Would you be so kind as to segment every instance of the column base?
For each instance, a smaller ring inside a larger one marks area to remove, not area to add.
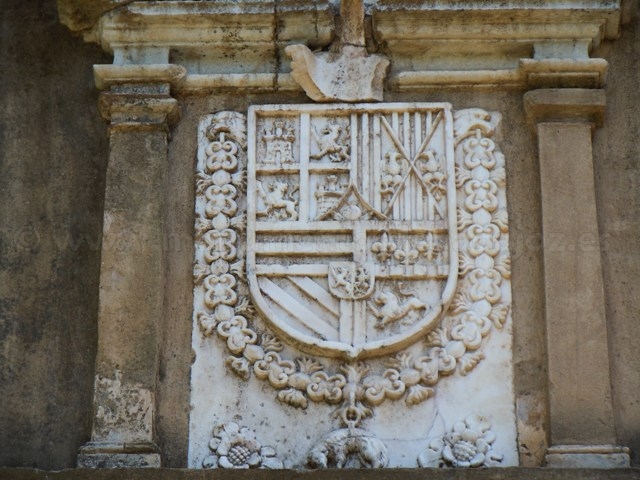
[[[77,459],[77,464],[78,468],[160,468],[161,464],[160,451],[158,446],[152,442],[130,443],[112,443],[90,442],[80,449]]]
[[[547,451],[545,458],[546,466],[553,468],[600,468],[604,469],[617,468],[626,468],[630,467],[629,449],[626,447],[611,445],[560,445],[551,447]]]

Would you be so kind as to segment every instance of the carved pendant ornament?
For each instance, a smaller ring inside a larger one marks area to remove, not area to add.
[[[433,398],[441,377],[467,375],[484,359],[483,346],[493,329],[502,329],[509,315],[509,264],[504,159],[493,139],[499,117],[476,108],[454,112],[449,104],[374,104],[370,105],[311,105],[251,107],[247,118],[237,112],[222,112],[205,117],[198,163],[194,318],[201,336],[218,338],[226,344],[226,369],[246,381],[254,377],[271,385],[279,402],[298,409],[309,409],[313,403],[335,406],[338,429],[319,439],[306,458],[309,467],[384,467],[390,462],[384,443],[362,427],[383,402],[398,402],[408,408]],[[228,421],[215,432],[207,467],[274,465],[255,448],[226,447],[227,438],[247,431]],[[468,466],[477,466],[480,456],[460,453],[465,448],[487,451],[482,431],[483,444],[465,434],[439,449],[452,466],[467,466],[460,458],[471,456]]]

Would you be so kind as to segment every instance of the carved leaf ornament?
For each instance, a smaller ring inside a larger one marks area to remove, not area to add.
[[[368,435],[357,428],[384,401],[400,401],[413,406],[433,397],[440,377],[469,374],[484,357],[482,346],[493,328],[502,328],[509,317],[508,299],[502,298],[510,277],[504,158],[493,140],[498,117],[476,108],[453,112],[448,104],[381,104],[369,105],[252,106],[248,118],[237,112],[222,112],[205,117],[204,154],[198,161],[197,194],[204,207],[197,210],[195,280],[198,299],[194,315],[203,336],[219,336],[228,350],[226,366],[243,380],[254,376],[275,388],[278,401],[303,410],[312,402],[336,405],[345,428],[337,443],[366,446]],[[455,430],[443,442],[444,459],[453,464],[480,464],[488,442],[483,426],[475,436]],[[258,465],[258,449],[246,445],[229,457],[225,448],[211,448],[218,461],[243,467]],[[323,466],[340,464],[342,459],[320,445],[309,460]],[[386,451],[376,445],[374,457],[361,460],[363,464],[386,464]],[[217,436],[223,445],[237,429],[233,424]],[[301,352],[295,357],[284,353],[291,350]]]

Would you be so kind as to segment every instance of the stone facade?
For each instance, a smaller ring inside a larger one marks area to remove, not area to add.
[[[211,226],[194,231],[206,185],[196,183],[198,170],[210,176],[209,187],[223,180],[196,163],[208,158],[200,151],[219,143],[223,153],[255,141],[238,135],[230,147],[216,130],[205,140],[217,112],[234,112],[227,130],[240,127],[252,106],[275,104],[299,113],[300,103],[355,101],[346,124],[362,126],[357,102],[376,100],[401,104],[452,105],[453,111],[501,112],[501,127],[490,132],[503,155],[508,219],[512,305],[508,310],[505,364],[514,417],[514,453],[507,465],[598,468],[637,465],[640,435],[637,331],[638,215],[636,112],[638,29],[636,3],[573,1],[506,5],[469,1],[462,5],[378,0],[358,7],[359,2],[252,2],[242,9],[237,2],[59,2],[60,21],[113,56],[113,63],[97,48],[74,38],[59,24],[52,4],[41,10],[15,1],[3,13],[8,48],[0,53],[10,67],[3,71],[2,143],[5,223],[2,228],[3,382],[7,400],[3,409],[0,465],[59,469],[79,464],[86,467],[189,467],[189,429],[191,404],[198,394],[210,397],[243,368],[240,361],[197,380],[202,354],[196,347],[192,373],[192,344],[232,345],[211,355],[236,355],[267,382],[246,392],[274,393],[269,373],[256,367],[268,349],[263,341],[239,346],[220,305],[231,306],[237,319],[246,293],[239,290],[238,303],[224,303],[212,284],[211,319],[195,316],[193,263],[208,238],[228,231],[230,245],[242,252],[246,233],[229,214],[225,226],[204,214]],[[497,466],[503,445],[494,432],[497,420],[452,407],[451,418],[423,444],[413,466],[461,467]],[[262,156],[280,167],[298,156],[286,144],[305,137],[305,162],[325,162],[340,185],[341,166],[361,144],[345,142],[345,127],[319,119],[317,124],[263,125]],[[278,459],[278,446],[257,427],[240,422],[231,415],[211,422],[207,449],[192,457],[202,466],[296,467]],[[351,215],[340,202],[319,207],[317,190],[278,195],[268,165],[224,184],[257,196],[248,216],[285,222],[303,214],[302,192],[315,204],[307,213]],[[341,466],[339,448],[359,452],[361,466],[386,466],[388,454],[369,432],[353,424],[345,435],[329,424],[315,436],[310,454],[317,466]],[[396,318],[378,305],[379,337],[385,326],[419,314],[416,324],[429,324],[422,295],[404,297],[405,314]],[[290,404],[316,401],[296,388],[297,380],[275,393]],[[334,349],[316,341],[305,353],[332,358]],[[229,256],[230,275],[238,282],[245,269]],[[281,285],[269,279],[256,283],[267,296]],[[277,323],[273,328],[294,344],[301,339]],[[393,171],[378,186],[393,193]],[[21,17],[39,27],[33,41]],[[355,326],[346,345],[358,345]],[[416,383],[414,391],[441,387]],[[91,86],[91,64],[99,94]],[[394,350],[383,339],[381,351]],[[353,88],[355,74],[363,88]]]

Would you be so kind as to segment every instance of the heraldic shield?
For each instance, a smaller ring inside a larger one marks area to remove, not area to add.
[[[455,167],[452,112],[449,104],[414,104],[265,106],[251,107],[248,122],[247,249],[247,277],[253,303],[272,327],[302,350],[330,357],[363,358],[386,354],[410,345],[437,325],[455,293],[458,270]]]

